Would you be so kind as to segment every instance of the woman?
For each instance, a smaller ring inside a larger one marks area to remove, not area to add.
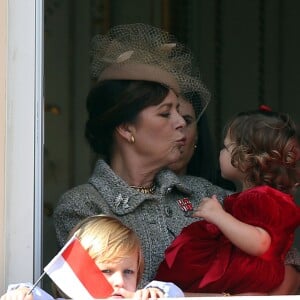
[[[107,35],[95,37],[93,45],[92,76],[98,81],[89,94],[87,99],[88,119],[86,126],[86,137],[93,150],[101,157],[96,164],[93,174],[86,184],[71,189],[62,196],[54,213],[54,218],[57,236],[61,247],[65,243],[69,231],[82,219],[88,216],[101,213],[117,216],[122,222],[136,231],[141,240],[146,265],[141,286],[152,280],[163,257],[164,251],[181,229],[193,221],[187,214],[205,196],[217,195],[220,200],[228,193],[204,179],[188,176],[178,177],[166,167],[179,159],[186,143],[185,122],[179,113],[181,100],[192,102],[198,120],[209,102],[209,94],[203,85],[198,75],[192,71],[193,59],[191,53],[166,32],[144,24],[133,24],[113,27]]]
[[[93,214],[104,213],[118,216],[126,224],[135,229],[141,238],[147,263],[142,285],[155,275],[156,268],[163,257],[163,251],[183,226],[193,221],[184,217],[184,211],[176,201],[189,197],[197,203],[201,196],[217,193],[221,198],[226,194],[223,190],[213,186],[204,180],[193,179],[205,187],[199,186],[196,193],[190,188],[196,185],[189,180],[183,182],[172,172],[162,169],[179,159],[182,147],[186,144],[185,122],[179,113],[180,99],[183,93],[192,101],[196,98],[187,90],[198,94],[197,101],[193,103],[198,117],[209,100],[209,96],[198,76],[193,75],[191,68],[192,60],[191,54],[168,34],[150,26],[139,24],[114,27],[106,36],[97,37],[93,41],[92,75],[98,81],[87,97],[88,120],[86,124],[86,137],[93,150],[102,157],[97,163],[93,174],[86,185],[76,187],[63,195],[55,211],[54,217],[57,235],[61,247],[65,243],[69,231],[83,218]],[[156,237],[160,237],[156,246]]]

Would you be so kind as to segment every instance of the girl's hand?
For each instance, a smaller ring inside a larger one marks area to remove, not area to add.
[[[217,195],[213,195],[211,199],[207,197],[203,198],[198,207],[195,208],[193,215],[193,217],[198,217],[203,218],[208,221],[212,223],[214,223],[215,219],[220,217],[220,213],[224,212],[224,210],[221,204],[218,200],[216,196]]]
[[[33,300],[33,296],[32,293],[28,295],[27,295],[30,289],[25,287],[21,287],[19,288],[8,292],[2,296],[1,296],[0,300]]]
[[[145,300],[150,298],[152,299],[163,298],[164,296],[164,295],[163,291],[158,288],[154,287],[148,287],[150,288],[141,289],[136,291],[134,295],[133,299],[138,300]]]

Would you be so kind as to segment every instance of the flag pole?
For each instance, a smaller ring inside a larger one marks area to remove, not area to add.
[[[44,271],[34,284],[28,292],[27,295],[30,295],[34,289],[41,280],[46,274],[46,272]]]

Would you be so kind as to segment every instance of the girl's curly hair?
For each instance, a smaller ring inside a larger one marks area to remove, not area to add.
[[[272,111],[268,111],[254,110],[256,111],[243,112],[236,115],[226,126],[225,132],[231,140],[233,148],[231,161],[232,165],[246,175],[246,180],[252,185],[268,185],[286,193],[294,193],[296,188],[299,184],[300,172],[299,166],[300,152],[300,146],[299,135],[295,124],[292,120],[289,115]]]

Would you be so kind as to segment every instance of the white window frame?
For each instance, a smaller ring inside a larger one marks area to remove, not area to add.
[[[43,184],[42,175],[43,123],[43,0],[6,0],[3,5],[6,9],[7,56],[6,79],[6,115],[5,130],[4,202],[2,206],[3,224],[1,235],[3,245],[1,255],[0,290],[1,294],[10,283],[29,281],[34,282],[41,274],[42,232],[42,188]]]

